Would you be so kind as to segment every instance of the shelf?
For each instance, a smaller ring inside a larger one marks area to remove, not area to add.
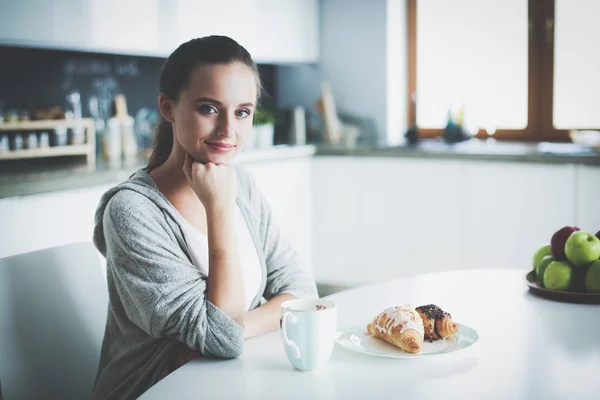
[[[5,153],[0,153],[0,160],[22,159],[29,158],[55,157],[58,156],[87,155],[90,151],[90,146],[86,144],[82,145],[71,145],[51,147],[16,150]]]
[[[0,132],[31,131],[35,131],[54,130],[62,128],[66,129],[77,127],[85,127],[85,144],[79,144],[28,149],[12,150],[4,153],[0,153],[0,161],[5,160],[10,160],[40,158],[59,157],[82,155],[86,156],[87,164],[90,169],[95,165],[96,141],[96,136],[94,120],[89,119],[65,120],[45,120],[23,121],[11,123],[0,123]]]
[[[89,128],[94,126],[92,119],[78,119],[76,120],[45,120],[23,121],[11,123],[0,123],[0,131],[36,130],[63,128],[68,128],[76,126],[85,126]]]

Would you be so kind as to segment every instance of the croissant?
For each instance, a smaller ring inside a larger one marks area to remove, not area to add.
[[[417,307],[416,310],[423,322],[424,330],[424,338],[430,341],[441,339],[445,339],[453,335],[458,332],[458,325],[453,322],[450,314],[444,311],[439,307],[432,304]]]
[[[400,348],[409,353],[416,353],[420,352],[424,337],[423,323],[418,313],[409,305],[388,308],[375,317],[372,322],[368,324],[367,329],[370,334]]]

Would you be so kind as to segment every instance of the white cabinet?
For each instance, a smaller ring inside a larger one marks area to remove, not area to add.
[[[26,196],[0,199],[0,258],[11,255],[81,241],[91,241],[94,224],[94,214],[100,198],[105,191],[120,182],[112,184]],[[258,184],[272,208],[274,218],[284,235],[298,252],[303,264],[310,273],[312,262],[312,197],[311,173],[312,157],[301,157],[292,159],[262,162],[251,162],[243,164],[255,177]]]
[[[177,0],[173,6],[177,8],[176,21],[172,29],[178,29],[177,45],[196,37],[211,35],[225,35],[231,37],[247,49],[256,61],[261,63],[316,62],[319,57],[319,0],[221,0],[217,2],[205,0]]]
[[[106,52],[121,54],[144,55],[158,55],[160,51],[160,12],[160,6],[165,0],[36,0],[0,1],[0,42],[65,49]]]
[[[223,35],[231,37],[252,53],[254,51],[256,32],[256,7],[255,0],[222,0],[218,1],[198,0],[176,0],[171,5],[176,9],[172,25],[168,29],[176,32],[174,39],[173,50],[180,44],[199,37],[210,35]]]
[[[600,167],[511,162],[365,157],[329,157],[319,156],[257,162],[241,162],[253,175],[272,208],[275,221],[318,282],[337,285],[356,285],[410,275],[455,269],[516,268],[528,269],[533,252],[549,241],[552,234],[563,225],[575,225],[593,233],[600,230],[600,209],[596,200],[600,197]],[[94,212],[101,195],[114,184],[28,196],[0,199],[0,257],[80,241],[91,240]]]
[[[85,0],[89,8],[89,21],[88,30],[90,37],[90,47],[95,50],[129,54],[149,54],[158,53],[159,47],[159,0]]]
[[[315,277],[318,281],[332,283],[345,279],[350,274],[357,275],[355,271],[364,269],[362,264],[358,257],[360,251],[357,247],[358,241],[357,233],[360,225],[360,206],[355,185],[355,159],[342,157],[338,158],[318,157],[314,160],[313,171],[313,190],[314,196],[313,221],[313,268]]]
[[[576,196],[577,202],[577,211],[576,226],[583,230],[593,233],[600,231],[600,166],[588,166],[580,165],[578,169],[577,192]]]
[[[91,241],[94,222],[94,213],[101,196],[111,185],[55,192],[28,196],[0,199],[0,258],[7,256],[80,241]]]
[[[319,157],[315,159],[313,179],[315,201],[313,224],[314,272],[318,282],[336,285],[355,285],[409,275],[457,269],[514,268],[528,269],[534,251],[548,242],[555,231],[566,225],[575,225],[594,233],[600,229],[600,209],[596,200],[600,197],[600,168],[565,164],[393,158],[341,157]]]
[[[534,164],[507,162],[491,162],[462,160],[460,174],[460,229],[458,233],[460,248],[459,257],[461,268],[529,268],[532,255],[540,247],[549,243],[553,233],[561,227],[575,223],[575,201],[576,191],[575,180],[576,168],[572,165]]]
[[[458,262],[458,161],[397,158],[336,157],[318,157],[315,161],[313,177],[315,198],[313,226],[314,238],[314,269],[317,280],[331,284],[355,285],[426,272],[457,269]]]
[[[203,5],[201,1],[197,0],[178,0],[170,2],[169,6],[175,13],[167,19],[173,22],[161,27],[161,33],[170,35],[172,42],[169,46],[171,47],[169,54],[181,44],[197,37],[203,36],[203,28],[200,21]]]
[[[256,0],[221,0],[217,2],[205,0],[198,0],[201,4],[201,12],[198,18],[198,25],[200,29],[201,36],[210,35],[222,35],[229,36],[243,46],[252,54],[255,52],[256,38],[256,31],[257,13]]]
[[[26,43],[48,44],[53,42],[53,36],[54,24],[53,17],[54,4],[46,0],[25,0],[15,1],[5,0],[0,2],[0,41],[19,44]]]
[[[0,2],[0,43],[7,43],[65,49],[166,57],[182,43],[194,38],[213,34],[230,36],[246,48],[259,63],[316,62],[319,57],[319,0],[138,0],[20,0]]]
[[[254,57],[261,62],[301,62],[310,63],[319,61],[319,0],[256,0],[257,9],[256,38],[257,44]]]
[[[47,1],[47,3],[53,5],[53,12],[45,18],[53,24],[51,35],[46,39],[51,41],[57,46],[64,48],[84,48],[92,45],[92,33],[90,30],[91,13],[92,9],[88,0],[62,0],[58,1]]]
[[[251,163],[245,165],[255,178],[258,185],[272,209],[274,219],[284,236],[297,251],[302,262],[309,272],[313,273],[313,244],[312,240],[313,214],[312,166],[313,160],[307,157],[285,160]]]

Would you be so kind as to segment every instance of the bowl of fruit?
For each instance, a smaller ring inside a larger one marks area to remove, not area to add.
[[[566,226],[555,232],[552,237],[550,243],[538,249],[533,256],[533,270],[527,273],[526,278],[530,291],[540,296],[550,299],[559,301],[579,303],[600,304],[600,231],[595,235],[573,226]]]

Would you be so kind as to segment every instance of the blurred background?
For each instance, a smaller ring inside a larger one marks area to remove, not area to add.
[[[78,241],[91,241],[94,210],[102,193],[146,165],[157,119],[158,75],[167,56],[183,41],[211,34],[229,35],[248,49],[258,63],[266,93],[254,121],[253,139],[238,159],[255,175],[273,208],[282,230],[299,252],[324,294],[345,287],[420,273],[466,268],[530,268],[531,255],[560,227],[572,224],[596,233],[600,228],[600,151],[600,24],[600,2],[593,0],[219,0],[0,0],[0,257]]]

